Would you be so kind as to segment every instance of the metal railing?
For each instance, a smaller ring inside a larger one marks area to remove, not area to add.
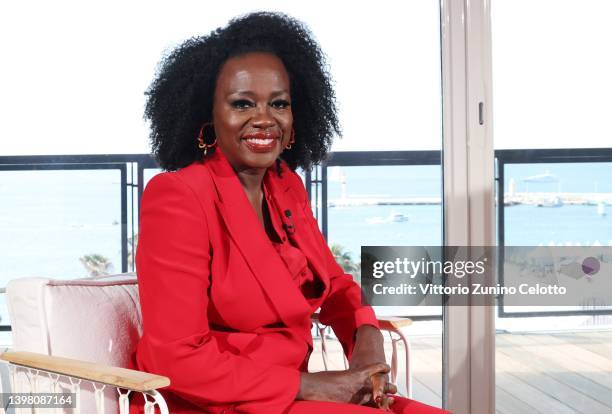
[[[589,149],[576,148],[572,149],[541,149],[519,150],[496,150],[495,154],[497,194],[497,242],[499,246],[506,246],[505,219],[505,196],[504,191],[506,168],[511,165],[516,164],[586,163],[612,163],[612,148],[595,148]],[[583,316],[612,315],[612,309],[597,309],[542,311],[516,312],[505,312],[503,297],[498,299],[498,316],[502,318],[564,316]],[[503,285],[503,265],[499,269],[499,282]],[[500,264],[504,261],[504,250],[500,248]]]
[[[0,171],[49,170],[119,170],[121,175],[121,268],[123,272],[135,269],[128,269],[128,256],[134,253],[134,244],[128,246],[128,238],[137,234],[138,224],[138,209],[144,186],[144,170],[159,168],[153,157],[147,154],[110,154],[104,155],[11,156],[0,156]],[[316,215],[321,224],[323,235],[328,236],[328,212],[327,171],[329,167],[410,166],[441,165],[442,151],[426,151],[334,152],[319,166],[305,173],[306,188],[317,209]],[[579,163],[612,162],[612,148],[600,149],[548,149],[518,150],[495,150],[497,201],[497,241],[500,246],[505,245],[504,184],[504,174],[506,166],[513,164]],[[527,316],[592,315],[612,314],[612,311],[598,310],[562,312],[542,312],[511,314],[504,312],[502,302],[499,306],[499,317]],[[416,317],[413,319],[440,319],[439,315],[434,317]],[[10,330],[10,326],[2,325],[0,330]],[[442,194],[442,183],[440,183],[440,194]]]
[[[328,213],[327,168],[334,166],[346,167],[405,166],[441,165],[441,159],[443,155],[441,151],[399,151],[395,152],[379,151],[371,152],[340,152],[330,154],[330,158],[314,170],[315,179],[310,178],[310,173],[306,173],[306,186],[316,198],[314,206],[321,206],[317,210],[317,217],[321,224],[321,229],[325,237],[328,238]],[[494,151],[495,165],[495,175],[497,199],[496,207],[497,227],[497,240],[498,246],[505,246],[506,242],[505,225],[505,205],[504,200],[505,170],[508,165],[517,164],[581,163],[608,162],[612,163],[612,148],[595,148],[589,149],[575,148],[573,149],[522,149],[498,150]],[[563,316],[598,315],[612,315],[612,310],[600,309],[561,311],[505,312],[502,298],[498,303],[498,316],[503,318],[518,317]],[[415,320],[424,320],[441,319],[438,315],[432,316],[409,316]],[[503,284],[503,266],[498,276]],[[442,194],[442,183],[440,183],[440,194]]]
[[[138,208],[144,187],[144,169],[153,168],[159,168],[152,156],[145,154],[105,154],[101,155],[65,155],[43,156],[0,156],[0,172],[5,171],[87,170],[119,170],[121,178],[120,184],[121,216],[120,222],[121,230],[121,271],[126,272],[134,269],[128,269],[128,257],[131,252],[128,246],[128,235],[134,236],[137,232]],[[128,201],[132,208],[128,210]],[[128,227],[128,221],[132,224]],[[129,215],[131,220],[127,220]]]

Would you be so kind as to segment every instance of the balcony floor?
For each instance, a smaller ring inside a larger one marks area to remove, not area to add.
[[[581,331],[557,333],[498,333],[496,337],[496,412],[502,414],[567,413],[612,414],[612,331]],[[410,338],[412,350],[413,398],[435,406],[441,406],[441,365],[442,357],[440,336],[414,336]],[[331,369],[343,369],[340,344],[334,340],[327,340]],[[311,371],[323,370],[323,365],[320,355],[320,341],[316,340],[309,367]],[[405,391],[403,348],[398,347],[400,353],[398,383],[401,393]],[[390,355],[391,347],[388,343],[387,355]]]

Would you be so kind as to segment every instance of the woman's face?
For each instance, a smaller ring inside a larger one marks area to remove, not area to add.
[[[213,104],[213,122],[218,145],[236,172],[252,169],[264,169],[271,166],[286,146],[291,136],[293,120],[291,106],[289,76],[281,60],[273,54],[261,52],[254,52],[228,59],[221,69],[217,81]]]

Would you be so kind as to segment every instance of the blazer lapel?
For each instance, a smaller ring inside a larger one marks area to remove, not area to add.
[[[304,319],[310,317],[310,308],[307,302],[293,281],[285,265],[272,245],[258,219],[234,170],[218,148],[214,153],[205,163],[211,171],[211,176],[219,196],[219,201],[215,200],[215,204],[231,236],[262,288],[270,299],[271,305],[275,308],[283,322],[288,326],[304,323]]]

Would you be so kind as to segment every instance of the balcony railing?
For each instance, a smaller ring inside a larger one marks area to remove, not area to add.
[[[134,271],[133,262],[135,243],[128,243],[138,232],[138,209],[145,182],[145,170],[159,168],[152,156],[145,154],[125,154],[121,155],[70,155],[48,156],[0,156],[0,174],[7,171],[96,170],[118,170],[121,178],[120,182],[121,228],[121,271]],[[431,166],[441,165],[442,151],[375,151],[373,152],[342,152],[332,153],[328,159],[319,166],[304,174],[306,187],[316,209],[316,216],[320,222],[323,234],[327,237],[328,233],[329,202],[328,195],[328,167]],[[544,149],[522,150],[495,150],[495,162],[497,202],[497,239],[500,246],[506,245],[505,207],[508,202],[504,190],[507,184],[505,180],[507,167],[518,164],[592,163],[612,163],[612,148],[603,149]],[[499,317],[522,316],[575,315],[612,314],[610,310],[593,310],[562,312],[539,312],[515,314],[506,313],[500,303]],[[10,326],[2,325],[0,330],[10,330]],[[439,194],[442,195],[442,182],[439,186]]]

